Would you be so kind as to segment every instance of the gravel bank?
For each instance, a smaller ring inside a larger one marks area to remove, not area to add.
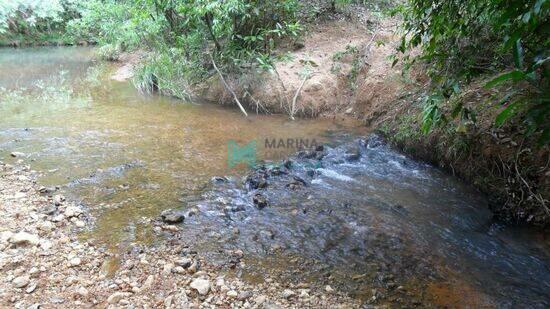
[[[304,284],[294,285],[267,276],[265,283],[253,285],[227,276],[185,244],[172,244],[167,240],[149,247],[131,245],[127,251],[116,253],[120,268],[112,268],[113,255],[105,247],[78,238],[78,232],[92,227],[94,219],[85,208],[65,199],[55,188],[40,187],[36,182],[39,173],[33,170],[20,159],[16,165],[10,165],[0,162],[0,289],[0,307],[31,308],[119,307],[140,308],[276,308],[351,308],[360,306],[359,302],[335,291],[328,286],[321,290],[308,287]],[[174,225],[166,225],[166,230],[177,229]],[[242,256],[242,252],[235,253]]]

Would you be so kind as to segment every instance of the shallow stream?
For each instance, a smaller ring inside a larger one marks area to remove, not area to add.
[[[191,242],[220,265],[231,265],[231,257],[225,252],[238,249],[245,251],[247,267],[234,275],[261,281],[263,271],[273,271],[290,280],[332,285],[366,301],[377,296],[384,301],[415,305],[426,303],[451,306],[550,307],[550,240],[545,233],[527,228],[513,227],[493,221],[484,197],[470,187],[431,166],[414,161],[389,148],[376,136],[365,137],[366,131],[356,124],[317,119],[292,121],[283,116],[253,115],[245,119],[237,109],[208,104],[185,103],[172,98],[139,94],[130,83],[108,80],[110,66],[94,62],[92,48],[39,48],[35,49],[0,49],[0,159],[10,163],[10,152],[22,152],[33,168],[43,173],[40,183],[45,186],[59,186],[65,194],[82,201],[98,219],[94,230],[83,232],[82,237],[92,238],[116,250],[130,243],[154,244],[156,237],[151,223],[165,208],[179,209],[187,215],[179,237]],[[256,140],[256,160],[267,165],[251,171],[243,164],[230,168],[228,164],[228,144],[231,140],[242,146]],[[297,154],[296,140],[323,145],[323,149]],[[276,164],[292,155],[286,166]],[[275,140],[280,147],[265,146]],[[265,183],[257,188],[258,179]]]

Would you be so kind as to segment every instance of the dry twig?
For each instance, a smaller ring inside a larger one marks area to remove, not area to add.
[[[220,77],[220,78],[226,89],[228,91],[232,94],[234,100],[237,104],[246,117],[248,115],[246,111],[242,105],[234,91],[232,90],[225,80],[222,74],[218,68],[211,54],[209,54],[210,58],[215,70],[216,70]]]

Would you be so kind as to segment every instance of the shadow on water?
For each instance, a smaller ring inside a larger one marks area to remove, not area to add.
[[[246,119],[237,111],[213,105],[195,105],[164,97],[139,95],[130,84],[108,80],[109,68],[93,64],[91,48],[51,49],[0,50],[0,157],[9,159],[9,152],[23,152],[34,168],[42,172],[41,185],[61,187],[64,193],[81,200],[98,218],[95,228],[82,234],[114,248],[121,248],[130,243],[151,243],[158,236],[150,225],[163,209],[179,208],[188,215],[177,238],[194,244],[212,260],[230,268],[239,261],[233,256],[237,250],[244,250],[246,266],[238,275],[253,281],[262,281],[264,272],[273,272],[290,281],[333,285],[366,300],[376,297],[405,305],[418,305],[417,301],[450,306],[549,306],[550,274],[548,258],[550,245],[545,233],[505,225],[493,221],[483,196],[453,178],[430,166],[413,161],[388,148],[376,135],[364,140],[355,138],[365,133],[362,129],[325,120],[289,121],[286,117],[254,115]],[[257,140],[257,159],[274,162],[296,152],[296,148],[288,147],[275,151],[264,145],[265,139],[313,138],[324,148],[294,155],[286,165],[263,167],[249,172],[247,168],[230,169],[227,165],[228,140],[233,140],[240,145]]]

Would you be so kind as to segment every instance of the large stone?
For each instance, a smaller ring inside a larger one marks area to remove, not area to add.
[[[261,209],[265,208],[268,204],[267,198],[263,195],[259,193],[256,193],[253,197],[253,202],[255,206],[259,209]]]
[[[39,244],[39,237],[36,235],[31,234],[26,232],[19,232],[15,234],[14,234],[10,237],[9,242],[16,245],[17,246],[34,246]]]
[[[200,278],[196,278],[191,282],[190,287],[195,290],[201,295],[203,295],[203,296],[208,294],[210,290],[210,281],[206,279]]]
[[[67,218],[76,217],[78,217],[82,212],[82,211],[79,207],[73,206],[68,206],[65,210],[65,212],[64,213]]]
[[[361,152],[359,148],[360,147],[353,147],[349,149],[348,149],[345,154],[345,159],[348,161],[355,161],[359,160],[361,156]]]
[[[15,288],[23,288],[27,286],[30,282],[30,277],[27,275],[22,275],[24,276],[20,276],[13,279],[12,282]]]
[[[166,210],[161,213],[161,217],[162,221],[169,224],[173,224],[183,222],[185,218],[185,216],[181,213],[171,209],[167,209],[169,210]]]

